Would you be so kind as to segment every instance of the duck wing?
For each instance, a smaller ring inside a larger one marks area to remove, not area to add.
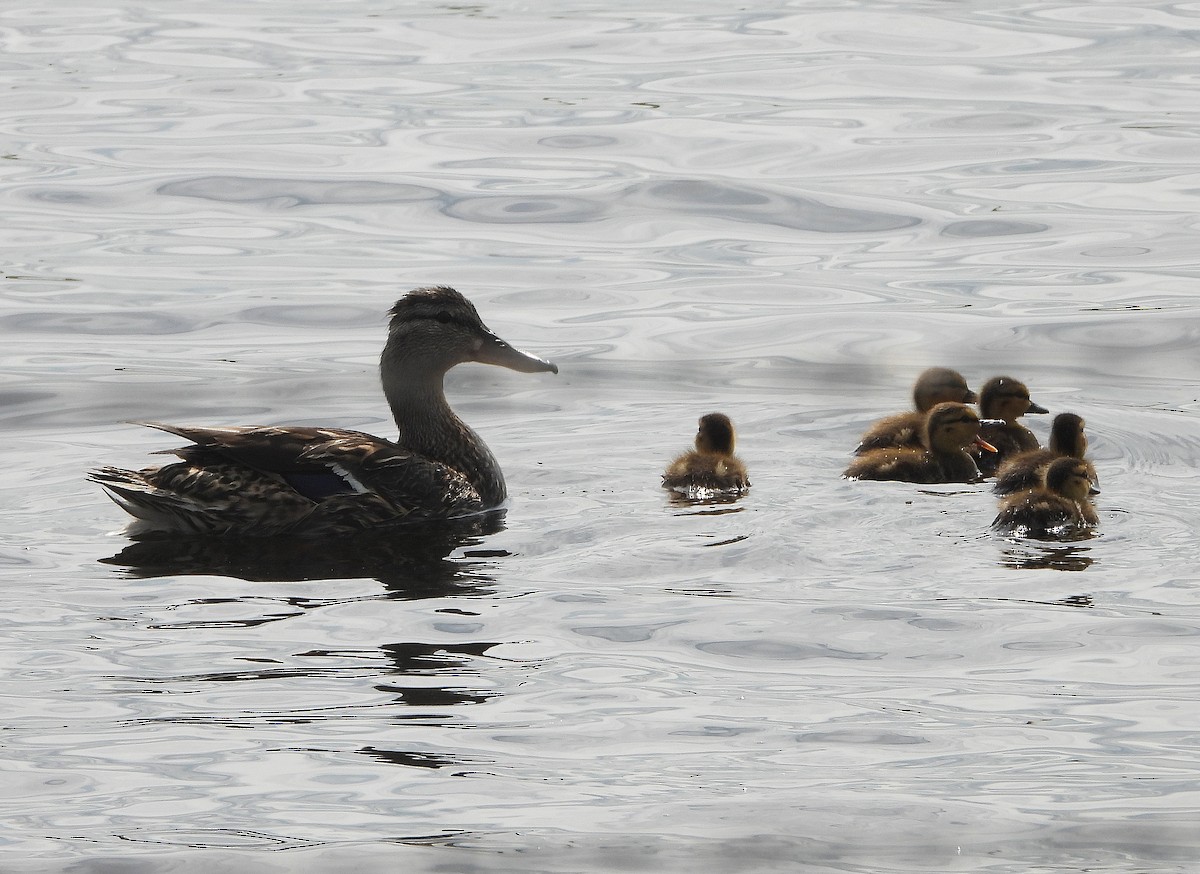
[[[325,534],[364,529],[391,522],[446,518],[485,510],[476,488],[460,472],[383,439],[357,431],[308,427],[245,427],[211,428],[142,423],[192,441],[189,446],[163,452],[181,457],[182,462],[140,472],[106,468],[93,472],[92,479],[104,485],[121,506],[152,528],[211,534],[271,535],[285,532]]]

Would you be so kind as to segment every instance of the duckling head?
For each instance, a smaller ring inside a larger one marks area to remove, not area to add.
[[[1001,419],[1011,424],[1017,419],[1028,413],[1048,413],[1047,409],[1031,401],[1028,389],[1024,383],[1007,376],[999,376],[988,380],[981,389],[979,406],[983,417]]]
[[[980,418],[975,411],[964,404],[947,402],[936,405],[928,414],[925,424],[924,442],[926,447],[935,452],[955,452],[979,440]]]
[[[1090,495],[1098,494],[1099,490],[1092,481],[1088,464],[1080,459],[1067,457],[1054,460],[1046,471],[1045,480],[1047,489],[1072,500],[1079,502],[1086,501]]]
[[[454,289],[443,286],[416,288],[398,300],[390,311],[389,335],[381,360],[381,369],[385,374],[402,371],[441,375],[457,364],[472,361],[495,365],[524,373],[558,372],[557,366],[550,362],[517,350],[494,333],[483,323],[472,303]]]
[[[1072,413],[1061,413],[1056,416],[1052,424],[1049,440],[1049,447],[1052,452],[1062,455],[1067,455],[1077,458],[1083,458],[1087,450],[1088,443],[1084,430],[1085,423],[1082,417]]]
[[[977,399],[976,395],[968,386],[964,377],[953,369],[941,367],[931,367],[921,373],[914,385],[913,394],[914,405],[918,411],[927,412],[936,405],[943,402],[974,403]]]
[[[736,440],[734,427],[729,417],[721,413],[709,413],[700,418],[695,442],[696,450],[701,453],[709,453],[729,456],[733,454]]]

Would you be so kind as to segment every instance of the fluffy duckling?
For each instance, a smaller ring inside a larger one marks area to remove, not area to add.
[[[1046,470],[1044,485],[1007,496],[1001,500],[999,512],[993,523],[993,528],[1036,537],[1054,536],[1097,525],[1098,518],[1089,496],[1099,493],[1092,480],[1090,463],[1070,456],[1054,460]]]
[[[965,448],[973,444],[990,451],[995,450],[978,436],[981,425],[979,415],[964,403],[940,403],[927,414],[922,438],[923,448],[895,447],[876,449],[855,459],[843,475],[850,479],[891,480],[920,483],[973,482],[981,476],[975,461]]]
[[[1043,482],[1046,469],[1056,458],[1065,457],[1083,459],[1088,447],[1083,418],[1073,413],[1063,413],[1056,416],[1052,423],[1048,448],[1022,452],[1003,461],[997,472],[997,479],[993,489],[996,494],[1003,495],[1038,487]],[[1099,482],[1095,472],[1089,461],[1089,472],[1093,482]]]
[[[875,422],[862,436],[855,453],[860,455],[875,449],[900,446],[920,447],[927,412],[938,404],[943,402],[972,403],[978,399],[975,394],[968,386],[963,376],[955,370],[942,367],[932,367],[921,373],[914,385],[913,392],[914,410],[889,416]]]
[[[1047,409],[1033,402],[1024,383],[1007,376],[999,376],[988,380],[981,389],[979,405],[983,418],[1003,421],[985,423],[981,433],[984,439],[996,448],[996,452],[980,458],[980,470],[986,477],[994,474],[1003,459],[1020,453],[1040,449],[1040,444],[1032,431],[1017,422],[1019,418],[1028,413],[1048,413]]]
[[[682,454],[671,463],[663,475],[662,487],[691,495],[705,492],[740,493],[746,491],[750,485],[745,465],[734,454],[736,437],[733,425],[729,417],[721,413],[710,413],[700,418],[695,441],[695,449]]]

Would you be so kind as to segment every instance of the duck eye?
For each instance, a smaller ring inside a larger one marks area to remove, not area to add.
[[[442,310],[435,315],[435,319],[440,323],[447,324],[454,321],[453,317],[449,312]]]

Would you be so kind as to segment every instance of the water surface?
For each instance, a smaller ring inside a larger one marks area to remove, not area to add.
[[[0,554],[10,595],[0,634],[5,785],[0,854],[12,871],[479,871],[1186,872],[1196,856],[1198,401],[1196,5],[781,3],[750,11],[713,3],[406,6],[358,0],[326,6],[214,2],[0,11],[7,96],[2,107],[4,434],[9,447]],[[125,422],[328,424],[391,433],[375,370],[387,308],[405,289],[440,282],[460,288],[504,338],[560,364],[558,377],[459,367],[447,381],[453,403],[500,457],[512,497],[505,514],[479,525],[340,544],[130,544],[120,512],[82,478],[98,462],[140,467],[173,440]],[[985,485],[916,487],[839,478],[859,433],[876,416],[904,408],[912,378],[931,363],[958,367],[974,387],[1000,372],[1026,380],[1039,404],[1084,415],[1103,486],[1097,536],[1061,544],[1001,538],[988,531],[996,504]],[[736,421],[754,489],[734,504],[675,504],[657,485],[662,468],[714,408]]]

